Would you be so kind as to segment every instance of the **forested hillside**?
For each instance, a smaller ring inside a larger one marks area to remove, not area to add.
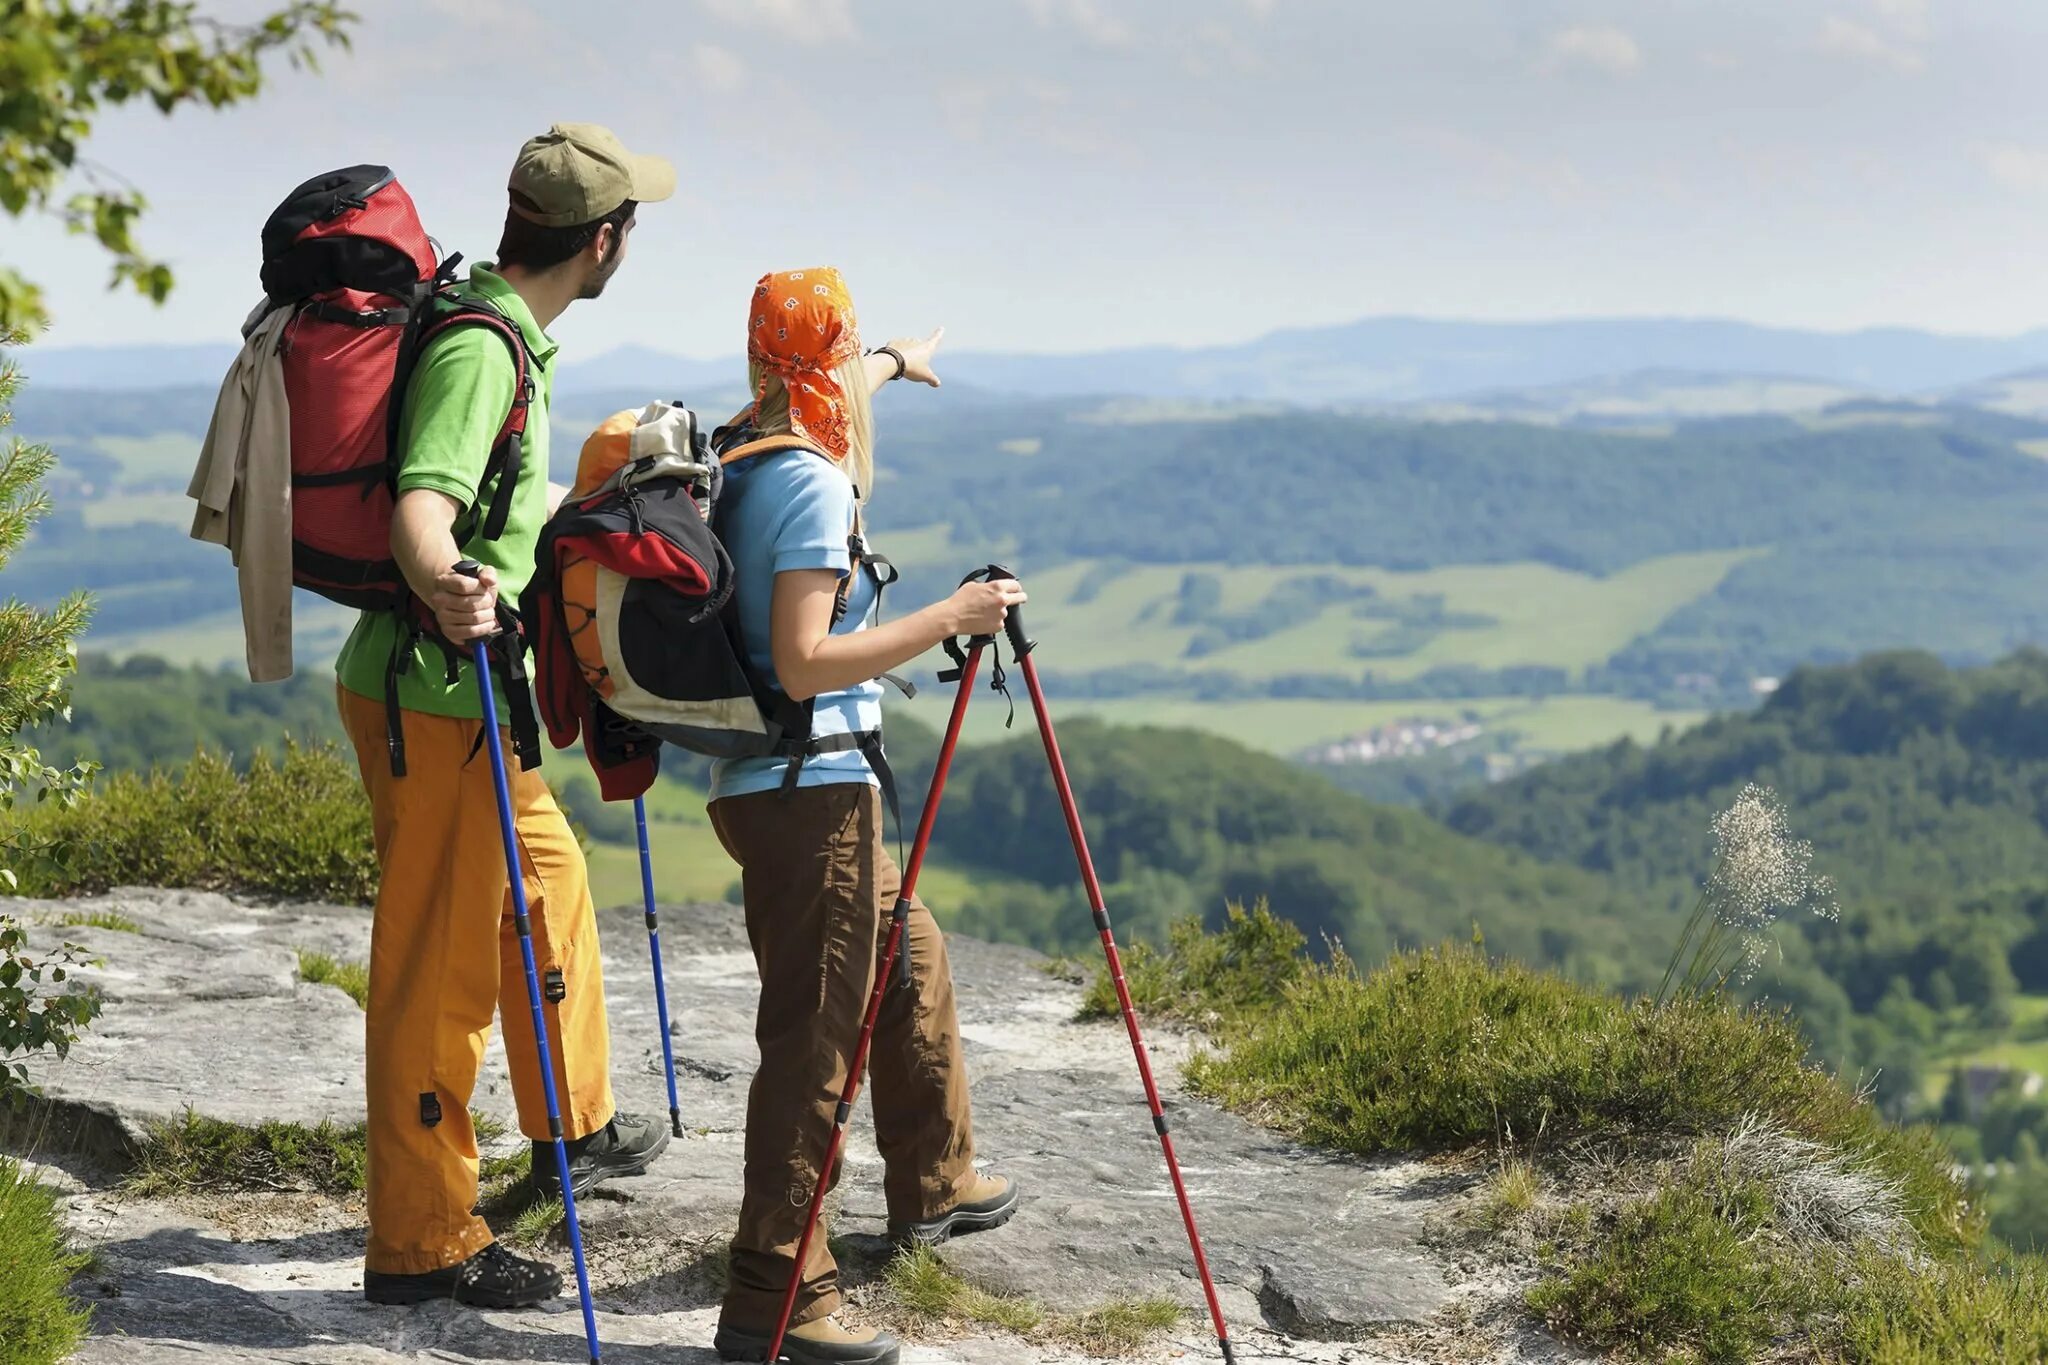
[[[1801,669],[1758,711],[1720,718],[1652,748],[1627,742],[1552,763],[1452,805],[1446,823],[1462,833],[1606,876],[1648,904],[1670,907],[1690,900],[1709,847],[1708,820],[1751,780],[1777,789],[1792,814],[1793,832],[1814,845],[1816,867],[1839,883],[1840,922],[1806,919],[1786,940],[1785,963],[1766,972],[1760,988],[1799,1007],[1803,1023],[1831,1055],[1890,1070],[1889,1088],[1919,1089],[1946,1057],[2037,1043],[2038,995],[2048,991],[2048,654],[2026,650],[1985,669],[1954,670],[1924,652],[1878,655],[1848,667]]]

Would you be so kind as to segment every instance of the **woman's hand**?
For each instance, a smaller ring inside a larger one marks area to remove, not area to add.
[[[945,329],[942,325],[925,339],[894,339],[887,344],[902,355],[904,362],[904,379],[923,383],[936,388],[942,383],[933,368],[933,357],[943,338]]]
[[[1029,597],[1016,580],[1000,579],[991,581],[977,581],[964,584],[952,595],[949,604],[954,623],[953,635],[992,636],[1003,630],[1009,608],[1025,604]]]

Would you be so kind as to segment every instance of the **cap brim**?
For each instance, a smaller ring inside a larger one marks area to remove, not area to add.
[[[677,186],[677,176],[674,166],[662,157],[635,154],[630,156],[632,183],[632,199],[642,203],[665,201],[673,195]]]

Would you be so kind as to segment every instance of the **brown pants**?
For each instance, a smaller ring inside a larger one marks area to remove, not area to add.
[[[389,768],[383,702],[341,689],[338,703],[373,811],[373,835],[381,872],[372,936],[366,1027],[368,1269],[384,1273],[423,1274],[463,1261],[493,1241],[491,1231],[473,1211],[478,1195],[478,1153],[469,1108],[494,1013],[501,1017],[520,1128],[531,1139],[546,1140],[549,1130],[489,760],[473,749],[481,722],[405,711],[409,775],[394,779]],[[582,852],[539,771],[512,772],[511,788],[537,967],[562,974],[563,999],[544,1006],[565,1135],[579,1137],[603,1127],[613,1116],[608,1034],[597,934]]]
[[[756,1034],[762,1059],[750,1090],[745,1147],[745,1188],[721,1321],[742,1330],[770,1331],[776,1319],[866,1011],[901,876],[886,849],[878,793],[865,784],[837,784],[722,799],[709,806],[714,829],[742,872],[747,927],[762,987]],[[973,1180],[973,1144],[967,1079],[944,938],[928,909],[915,901],[907,924],[914,988],[893,982],[884,993],[869,1060],[876,1142],[885,1161],[885,1195],[891,1219],[927,1219],[948,1210]],[[823,1225],[813,1238],[792,1322],[805,1323],[836,1311],[842,1301]]]

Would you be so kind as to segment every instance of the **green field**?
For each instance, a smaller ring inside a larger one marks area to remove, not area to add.
[[[703,794],[679,782],[659,781],[646,798],[650,819],[650,842],[657,898],[662,903],[696,900],[737,901],[735,887],[741,875],[738,867],[725,853],[708,821]],[[640,906],[644,901],[637,845],[593,841],[587,858],[593,899],[599,907]],[[945,922],[973,898],[976,877],[958,869],[935,862],[927,864],[920,876],[919,895]],[[549,772],[583,771],[581,756],[572,751],[560,756],[550,754]]]
[[[185,487],[197,462],[201,441],[188,436],[167,433],[148,437],[103,435],[95,438],[93,444],[98,450],[121,463],[123,482],[131,491],[140,488],[158,488],[178,493]]]
[[[2013,1023],[1999,1038],[1978,1040],[1978,1045],[1942,1058],[1938,1064],[1928,1068],[1923,1087],[1924,1094],[1930,1102],[1939,1100],[1947,1084],[1949,1067],[1953,1064],[1995,1066],[2019,1069],[2048,1077],[2048,995],[2021,994],[2015,997],[2012,1005]]]
[[[1203,564],[1107,566],[1098,561],[1076,560],[1027,577],[1033,633],[1045,644],[1047,665],[1070,673],[1156,663],[1257,681],[1291,673],[1356,673],[1367,667],[1392,681],[1414,678],[1434,668],[1459,665],[1490,669],[1521,665],[1551,666],[1576,673],[1609,657],[1684,606],[1718,587],[1727,574],[1756,551],[1740,550],[1661,557],[1603,579],[1535,563],[1461,566],[1409,573],[1333,565],[1272,566]],[[1407,653],[1367,661],[1353,652],[1400,629],[1395,622],[1360,618],[1353,603],[1332,603],[1308,621],[1190,659],[1189,648],[1204,626],[1174,623],[1182,581],[1192,572],[1218,575],[1224,613],[1250,612],[1290,581],[1325,577],[1372,589],[1382,603],[1413,606],[1437,598],[1446,612],[1491,618],[1487,623],[1448,627]],[[887,535],[890,555],[902,564],[933,563],[958,554],[940,527]],[[1092,581],[1098,590],[1084,601],[1079,590]]]
[[[137,654],[157,656],[180,665],[241,666],[245,650],[240,611],[210,614],[159,629],[117,633],[88,632],[83,647],[119,658]],[[299,671],[330,668],[357,615],[354,611],[301,595],[294,608],[294,656]],[[221,571],[231,574],[224,557]]]
[[[1470,715],[1492,732],[1514,732],[1523,748],[1557,753],[1596,746],[1627,736],[1646,743],[1655,739],[1666,725],[1682,730],[1705,718],[1705,713],[1660,711],[1646,703],[1616,697],[1581,695],[1546,699],[1490,698],[1472,700],[1371,702],[1282,699],[1215,702],[1178,698],[1062,699],[1053,685],[1046,689],[1055,722],[1087,714],[1114,724],[1193,728],[1212,732],[1281,755],[1362,732],[1384,723],[1412,718],[1459,719]],[[1029,703],[1020,679],[1012,685],[1019,702],[1014,727],[1004,730],[1008,709],[1002,698],[981,688],[970,707],[962,738],[968,743],[985,743],[1034,733]],[[951,691],[934,688],[908,704],[921,719],[936,728],[945,725],[951,703]]]

